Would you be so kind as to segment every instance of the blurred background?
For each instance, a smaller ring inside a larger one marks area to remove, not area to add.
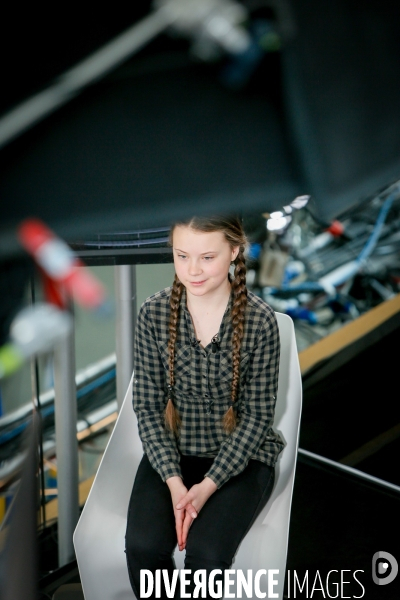
[[[52,598],[63,582],[80,582],[72,547],[72,533],[114,424],[132,369],[132,343],[136,313],[144,299],[173,281],[173,265],[167,241],[171,221],[194,213],[239,212],[248,236],[248,288],[294,320],[304,387],[304,403],[289,545],[288,569],[363,569],[367,597],[374,598],[371,571],[372,554],[382,549],[400,558],[399,537],[395,527],[399,506],[400,411],[398,402],[397,351],[400,320],[400,64],[400,6],[388,0],[333,0],[329,3],[301,0],[162,0],[154,3],[142,0],[131,6],[118,3],[106,8],[71,4],[53,9],[42,6],[8,6],[2,37],[2,92],[0,100],[0,451],[0,585],[11,595],[6,555],[19,573],[18,550],[9,552],[15,503],[26,453],[26,437],[34,414],[39,415],[38,497],[32,499],[37,536],[31,590],[14,592],[14,597]],[[398,598],[394,583],[380,588],[380,598]],[[57,422],[57,403],[67,422],[65,439]],[[59,477],[65,468],[59,452],[72,467],[72,475]]]

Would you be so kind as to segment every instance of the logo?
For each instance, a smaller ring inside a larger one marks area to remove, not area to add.
[[[375,584],[380,585],[386,585],[392,582],[396,577],[398,573],[398,565],[397,561],[394,556],[387,552],[380,551],[373,554],[372,565],[372,577]]]

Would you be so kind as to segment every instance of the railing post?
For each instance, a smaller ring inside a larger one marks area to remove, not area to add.
[[[59,567],[74,559],[73,533],[78,521],[79,513],[78,445],[77,440],[77,405],[75,375],[74,329],[72,326],[67,336],[56,344],[54,352],[55,421],[56,437],[58,503],[58,547]]]
[[[116,354],[117,360],[116,364],[117,398],[118,408],[121,408],[132,374],[133,368],[133,344],[136,319],[136,265],[116,265],[115,268],[116,327]]]

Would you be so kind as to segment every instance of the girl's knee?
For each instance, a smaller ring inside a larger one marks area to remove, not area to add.
[[[187,551],[185,561],[185,568],[193,571],[205,569],[208,573],[216,569],[224,570],[229,568],[232,564],[233,558],[231,559],[216,552],[211,552],[206,555],[200,552],[188,553]]]
[[[159,543],[158,541],[153,540],[148,536],[131,536],[127,535],[125,539],[125,551],[129,559],[137,563],[144,564],[149,561],[153,564],[157,563],[160,561],[167,561],[171,559],[174,548],[172,547],[168,547],[168,544]]]

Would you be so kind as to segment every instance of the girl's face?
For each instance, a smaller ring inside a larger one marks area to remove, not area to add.
[[[173,231],[173,252],[176,274],[189,293],[198,296],[206,295],[226,285],[230,264],[238,255],[239,247],[232,249],[222,232],[203,232],[195,230],[187,226],[176,226]]]

